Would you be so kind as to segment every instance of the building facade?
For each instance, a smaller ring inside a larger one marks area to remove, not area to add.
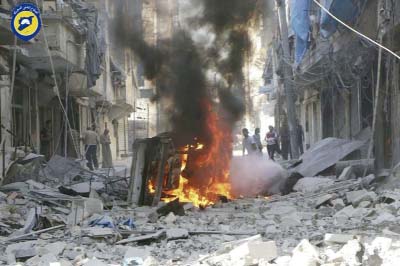
[[[0,64],[1,130],[2,156],[17,146],[40,153],[47,153],[48,159],[55,154],[76,158],[84,158],[84,149],[80,139],[81,133],[92,125],[96,125],[96,131],[101,135],[106,128],[110,130],[112,144],[111,147],[114,160],[129,155],[129,118],[134,113],[139,96],[138,74],[140,65],[129,47],[119,47],[118,42],[112,34],[113,20],[117,14],[115,1],[105,0],[80,1],[76,0],[64,1],[39,1],[43,26],[39,35],[29,42],[17,41],[9,27],[11,9],[14,1],[0,1]],[[129,12],[137,12],[131,1],[126,1],[125,6]],[[43,131],[49,135],[49,144],[43,147]]]
[[[294,75],[291,81],[295,89],[296,97],[297,118],[303,126],[305,133],[305,147],[309,147],[323,138],[332,137],[368,140],[373,134],[374,144],[374,156],[378,168],[390,168],[400,162],[400,135],[396,126],[399,104],[398,90],[399,84],[399,59],[384,51],[380,54],[379,47],[362,37],[347,29],[336,21],[312,1],[287,1],[288,17],[287,21],[290,28],[289,41],[291,49],[291,62]],[[381,43],[399,55],[399,33],[400,5],[397,1],[375,0],[367,0],[349,1],[318,1],[335,16],[361,33]],[[284,61],[281,50],[281,37],[278,29],[271,46],[271,53],[267,60],[265,79],[273,78],[276,85],[273,92],[276,96],[275,112],[276,124],[281,125],[287,121],[285,95],[282,83],[282,72],[281,67]],[[377,118],[374,132],[372,132],[374,116]],[[358,157],[366,157],[367,153],[365,149]],[[376,112],[373,111],[376,104]]]

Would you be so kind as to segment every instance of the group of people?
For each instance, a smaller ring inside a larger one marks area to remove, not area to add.
[[[97,152],[99,144],[101,144],[102,156],[102,168],[112,168],[113,166],[111,148],[110,146],[111,142],[110,133],[107,127],[104,131],[103,134],[99,136],[96,132],[96,128],[94,124],[92,127],[88,127],[87,130],[82,132],[81,140],[84,145],[85,157],[87,161],[87,167],[91,170],[98,169],[99,167],[97,156]],[[50,160],[51,156],[52,146],[52,137],[51,122],[49,119],[45,124],[40,133],[41,143],[41,153],[45,156],[46,160]]]
[[[288,127],[284,125],[280,131],[281,133],[280,137],[277,132],[273,126],[269,126],[269,130],[266,134],[264,140],[266,143],[267,150],[269,158],[274,161],[275,159],[275,153],[279,154],[283,160],[288,160],[290,154],[291,159],[290,135]],[[242,152],[244,156],[247,150],[247,155],[263,154],[263,146],[261,140],[260,132],[260,128],[256,128],[254,133],[255,134],[251,136],[248,129],[244,128],[242,131],[243,137],[243,147]],[[296,135],[300,154],[304,153],[303,145],[304,139],[304,131],[302,126],[297,122]]]
[[[102,157],[103,161],[102,166],[104,168],[111,168],[113,167],[111,150],[110,146],[111,142],[111,139],[109,134],[109,130],[106,128],[101,136],[99,137],[95,130],[97,130],[95,126],[90,127],[92,128],[88,127],[86,131],[82,132],[81,140],[83,141],[85,152],[85,157],[87,161],[87,167],[92,170],[99,168],[97,157],[97,149],[99,143],[102,147]]]

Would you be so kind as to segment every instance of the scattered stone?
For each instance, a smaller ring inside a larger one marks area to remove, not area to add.
[[[332,262],[344,262],[346,266],[347,265],[361,265],[364,252],[364,249],[358,240],[349,240],[346,245],[343,246],[341,250],[339,250]]]
[[[336,209],[334,210],[339,210],[343,209],[346,205],[344,203],[343,199],[339,198],[331,201],[333,206]]]
[[[361,190],[357,190],[359,191],[355,191],[347,192],[346,194],[346,198],[349,203],[353,204],[353,206],[357,207],[362,201],[366,201],[373,202],[377,199],[377,194],[371,191]]]
[[[91,189],[96,190],[96,191],[104,189],[105,187],[104,183],[100,182],[82,182],[84,183],[79,183],[71,186],[70,188],[76,192],[80,194],[86,193],[90,193]]]
[[[143,265],[150,255],[150,253],[149,249],[132,247],[129,247],[125,253],[123,261],[123,265]]]
[[[173,212],[171,212],[165,217],[164,221],[168,224],[172,224],[175,223],[175,222],[177,219]]]
[[[394,215],[385,211],[383,212],[379,212],[377,218],[371,222],[374,225],[379,225],[384,223],[395,222],[397,219]]]
[[[56,255],[54,256],[59,256],[64,250],[67,244],[64,242],[56,242],[48,244],[42,248],[39,252],[39,254],[43,254],[42,255],[50,253],[51,254]]]
[[[325,234],[324,241],[325,243],[329,245],[332,244],[345,244],[349,241],[355,239],[355,237],[354,235],[336,234]]]
[[[392,239],[383,237],[378,237],[374,239],[370,245],[367,244],[366,246],[366,250],[368,253],[368,254],[372,256],[372,255],[376,254],[383,258],[387,255],[386,254],[390,249],[392,247],[393,241]]]
[[[185,229],[168,229],[166,232],[167,240],[173,240],[180,239],[184,239],[189,237],[189,232]]]
[[[355,177],[354,170],[353,166],[349,166],[345,168],[344,168],[341,174],[338,178],[338,180],[345,180],[354,179]]]
[[[268,261],[275,259],[278,255],[277,249],[276,245],[274,241],[269,241],[267,242],[249,242],[248,245],[249,252],[248,256],[249,256],[251,261],[257,261],[262,259]]]
[[[299,180],[294,187],[293,190],[298,192],[309,193],[318,191],[326,187],[333,185],[334,181],[328,178],[308,177],[306,177]]]
[[[372,203],[369,201],[363,201],[359,203],[358,206],[358,207],[362,208],[366,208],[370,207]]]
[[[293,255],[289,264],[289,266],[300,266],[298,265],[307,266],[316,266],[320,263],[319,254],[319,253],[315,247],[307,240],[302,240],[298,246],[293,250]]]
[[[322,205],[328,202],[332,199],[333,199],[334,195],[330,194],[325,194],[327,195],[320,196],[320,197],[316,199],[315,203],[315,207],[318,208]]]
[[[95,258],[93,259],[91,259],[87,261],[87,262],[82,265],[86,266],[108,266],[107,264]]]
[[[334,215],[335,218],[339,217],[343,217],[348,218],[353,217],[354,213],[355,215],[356,209],[351,205],[350,205],[346,207],[341,210]]]
[[[17,260],[25,260],[32,257],[36,256],[37,253],[35,248],[33,246],[32,248],[24,249],[20,249],[15,251],[14,255]]]

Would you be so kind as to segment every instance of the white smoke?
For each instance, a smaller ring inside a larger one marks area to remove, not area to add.
[[[278,164],[269,160],[262,156],[254,155],[256,156],[233,157],[231,164],[231,180],[233,195],[240,196],[238,195],[249,197],[270,195],[279,193],[281,185],[285,182],[288,176],[288,172]]]

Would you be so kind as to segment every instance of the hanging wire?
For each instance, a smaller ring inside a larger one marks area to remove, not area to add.
[[[395,53],[388,48],[377,42],[373,40],[367,36],[361,33],[345,23],[330,12],[330,11],[317,1],[315,0],[312,1],[316,4],[329,15],[338,22],[348,29],[352,31],[358,35],[364,38],[372,43],[377,46],[386,51],[395,57],[400,60],[400,56]]]

